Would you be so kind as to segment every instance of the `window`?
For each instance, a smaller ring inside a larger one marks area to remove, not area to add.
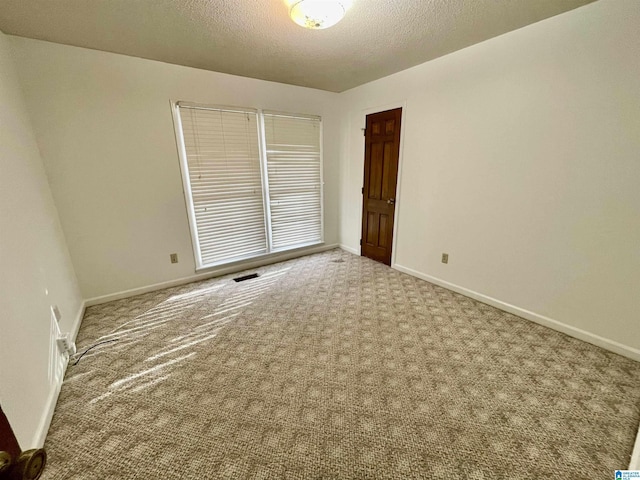
[[[204,106],[179,101],[176,105],[176,126],[185,191],[197,265],[200,269],[280,251],[321,243],[323,239],[322,190],[321,119],[316,117],[255,110]]]
[[[266,113],[263,113],[266,144],[266,158],[268,178],[272,249],[279,250],[294,247],[299,244],[317,243],[322,236],[321,179],[320,121],[316,118],[305,118]]]

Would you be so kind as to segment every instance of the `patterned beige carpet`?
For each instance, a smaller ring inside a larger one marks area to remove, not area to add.
[[[47,441],[49,463],[42,479],[392,479],[613,479],[613,469],[627,467],[640,417],[640,364],[338,249],[258,269],[260,278],[236,284],[228,276],[88,308],[78,339],[80,349],[104,340],[119,339],[96,347],[75,366],[69,366]]]

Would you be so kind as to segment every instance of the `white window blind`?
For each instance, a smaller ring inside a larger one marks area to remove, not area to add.
[[[321,176],[320,119],[316,117],[301,117],[265,112],[263,116],[266,148],[266,156],[268,179],[272,250],[278,250],[301,245],[317,243],[322,241],[322,180]]]
[[[200,267],[213,265],[255,256],[267,252],[267,240],[265,224],[259,145],[257,111],[242,111],[196,107],[179,103],[180,119],[190,187],[191,206],[197,232],[197,245]]]
[[[321,127],[321,117],[286,114],[241,108],[208,106],[179,102],[175,104],[174,117],[182,171],[197,268],[201,269],[276,252],[321,243],[323,239]]]

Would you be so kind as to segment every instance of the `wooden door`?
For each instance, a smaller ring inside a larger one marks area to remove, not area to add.
[[[0,406],[0,452],[7,452],[14,461],[19,457],[21,450],[16,438],[8,421]],[[0,459],[0,471],[3,464],[3,460],[7,460],[4,457]]]
[[[390,265],[391,260],[399,154],[401,118],[402,108],[372,114],[366,116],[364,174],[361,254],[374,260]]]

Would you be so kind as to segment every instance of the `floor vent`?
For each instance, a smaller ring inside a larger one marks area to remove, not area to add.
[[[240,282],[248,280],[259,277],[258,273],[255,273],[247,275],[240,277],[239,277],[232,279],[236,282]]]

